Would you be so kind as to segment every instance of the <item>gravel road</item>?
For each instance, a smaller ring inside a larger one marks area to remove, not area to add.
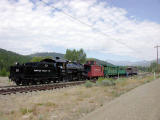
[[[160,120],[160,79],[159,79],[157,80],[156,80],[136,88],[129,92],[119,97],[107,104],[106,104],[101,108],[89,114],[80,120]]]

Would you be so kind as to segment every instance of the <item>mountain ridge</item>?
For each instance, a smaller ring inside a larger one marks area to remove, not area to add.
[[[30,54],[31,57],[45,57],[50,56],[54,58],[59,57],[63,59],[64,59],[64,56],[65,54],[54,52],[40,52],[38,53]],[[110,65],[112,64],[106,61],[95,58],[86,58],[89,59],[94,59],[97,63],[98,64],[110,64]]]
[[[115,65],[126,66],[139,66],[148,67],[152,64],[150,63],[156,62],[156,60],[147,61],[145,60],[133,62],[129,61],[119,61],[109,60],[105,60]],[[159,62],[160,64],[160,60],[159,58]]]
[[[64,54],[55,52],[36,52],[38,53],[29,54],[29,56],[34,57],[46,57],[50,56],[54,58],[58,57],[63,58],[64,58]]]

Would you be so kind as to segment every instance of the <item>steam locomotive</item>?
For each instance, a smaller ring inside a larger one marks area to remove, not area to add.
[[[137,68],[133,67],[129,67],[127,68],[118,66],[110,65],[97,65],[95,61],[87,61],[86,64],[83,65],[77,62],[70,62],[67,60],[60,59],[59,57],[56,57],[56,59],[43,59],[42,61],[38,62],[29,62],[22,64],[17,63],[16,65],[10,67],[10,74],[9,78],[18,85],[28,85],[43,84],[47,84],[51,82],[55,83],[57,82],[76,81],[96,78],[97,80],[98,78],[99,77],[105,77],[122,76],[136,75],[138,72]]]
[[[47,84],[51,82],[55,82],[68,81],[80,80],[85,79],[85,73],[83,65],[79,63],[74,62],[70,62],[66,60],[63,60],[57,57],[56,59],[45,59],[39,62],[30,62],[22,64],[21,65],[18,63],[15,65],[10,67],[10,74],[9,78],[13,81],[18,85],[28,85],[43,84]]]

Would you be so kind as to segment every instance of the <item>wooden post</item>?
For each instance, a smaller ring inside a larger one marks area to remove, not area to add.
[[[153,47],[157,49],[157,73],[159,69],[158,66],[159,62],[158,64],[158,49],[160,46],[156,45],[158,46]]]

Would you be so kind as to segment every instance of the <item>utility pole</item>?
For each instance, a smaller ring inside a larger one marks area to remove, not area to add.
[[[160,46],[156,45],[158,46],[153,47],[157,49],[157,72],[158,70],[158,63],[159,65],[158,60],[158,49]]]

